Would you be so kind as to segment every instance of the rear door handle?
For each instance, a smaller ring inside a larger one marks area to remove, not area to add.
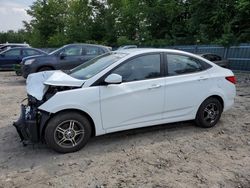
[[[158,84],[154,84],[147,89],[156,89],[161,87],[162,86]]]

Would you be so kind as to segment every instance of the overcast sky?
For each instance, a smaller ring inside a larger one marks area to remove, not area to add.
[[[24,28],[22,21],[24,21],[22,20],[28,21],[31,19],[30,16],[27,15],[25,10],[29,8],[29,6],[36,0],[0,0],[0,32],[4,31],[13,30],[18,31],[16,30]]]

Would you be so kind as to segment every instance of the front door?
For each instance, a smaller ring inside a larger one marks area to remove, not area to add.
[[[162,77],[161,64],[161,54],[148,54],[133,59],[126,62],[114,70],[109,74],[114,73],[121,75],[124,81],[120,84],[113,84],[105,86],[100,86],[100,91],[101,109],[103,125],[104,129],[110,129],[122,127],[132,126],[133,128],[140,127],[140,123],[155,121],[161,119],[164,106],[164,78]]]
[[[13,66],[16,64],[20,63],[22,59],[21,49],[11,49],[3,53],[2,54],[1,59],[0,57],[1,67],[4,69],[13,69]]]
[[[77,66],[81,64],[83,55],[82,56],[83,51],[82,53],[83,50],[81,45],[73,45],[75,46],[70,46],[65,48],[58,56],[59,65],[59,69],[64,70],[69,70],[76,67]]]

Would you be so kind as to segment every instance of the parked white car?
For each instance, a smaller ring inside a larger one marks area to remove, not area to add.
[[[83,147],[91,137],[119,131],[161,124],[190,120],[194,120],[197,125],[205,128],[214,126],[220,118],[222,112],[232,107],[236,93],[234,74],[230,70],[220,67],[209,61],[196,55],[178,50],[156,49],[137,49],[125,50],[112,52],[102,55],[79,66],[67,74],[61,71],[48,71],[32,74],[27,78],[28,105],[22,105],[22,112],[18,121],[14,123],[21,138],[25,143],[29,140],[36,142],[45,140],[49,147],[58,152],[64,153],[77,151]]]

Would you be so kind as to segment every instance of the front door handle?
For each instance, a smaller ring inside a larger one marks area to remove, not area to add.
[[[158,84],[154,84],[152,85],[147,89],[156,89],[161,87],[162,86]]]

